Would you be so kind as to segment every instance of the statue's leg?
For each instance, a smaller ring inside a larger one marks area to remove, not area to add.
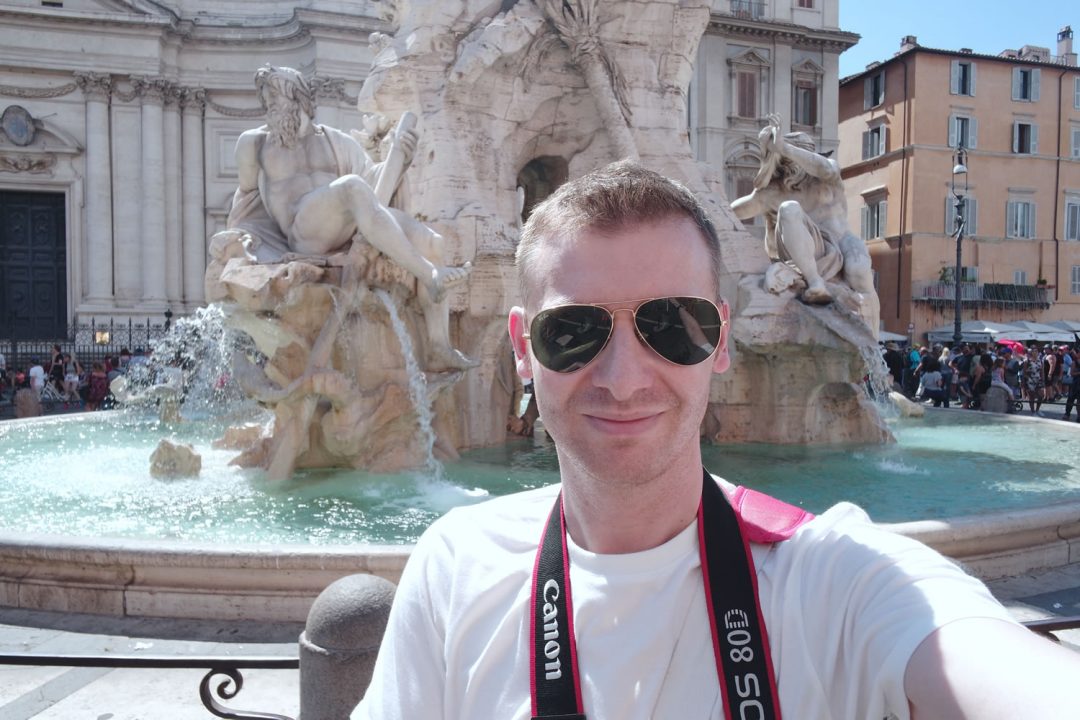
[[[790,200],[780,204],[777,211],[777,222],[776,231],[778,240],[791,263],[797,267],[805,279],[808,287],[802,294],[803,301],[812,304],[827,304],[833,299],[817,269],[816,243],[807,226],[809,221],[798,202]]]
[[[433,295],[438,296],[445,292],[445,278],[440,277],[439,268],[425,258],[409,241],[396,219],[375,197],[373,189],[358,175],[347,175],[333,181],[326,187],[312,191],[301,201],[290,234],[299,248],[303,244],[327,248],[324,253],[342,246],[349,236],[342,237],[343,229],[356,228],[369,243],[416,277]]]
[[[863,295],[861,314],[876,338],[879,329],[880,321],[880,302],[874,284],[871,260],[864,241],[849,232],[837,242],[844,258],[843,271],[844,279],[853,289]]]
[[[418,290],[418,297],[425,320],[428,343],[428,356],[426,360],[426,369],[433,371],[470,368],[478,364],[452,347],[449,330],[449,303],[445,296],[435,300],[427,288],[421,284]],[[433,230],[400,210],[390,208],[391,212],[414,247],[439,267],[444,268],[444,239]],[[446,268],[457,272],[447,279],[446,286],[463,281],[471,271],[471,265],[460,268]]]

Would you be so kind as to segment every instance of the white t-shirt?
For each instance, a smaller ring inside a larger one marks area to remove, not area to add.
[[[907,720],[910,714],[902,679],[912,652],[934,629],[961,617],[1011,618],[981,583],[926,546],[875,527],[858,507],[842,502],[799,529],[793,538],[778,544],[752,546],[783,716],[800,720]],[[530,583],[537,545],[558,487],[552,486],[450,511],[423,534],[405,568],[367,695],[352,715],[353,720],[391,720],[487,718],[513,720],[530,719],[529,619]],[[592,720],[660,719],[719,720],[724,716],[701,577],[696,521],[666,544],[640,553],[601,556],[578,547],[568,537],[574,622],[585,714]]]
[[[39,391],[44,387],[46,375],[45,371],[41,365],[33,365],[29,371],[29,375],[31,387],[35,390]]]

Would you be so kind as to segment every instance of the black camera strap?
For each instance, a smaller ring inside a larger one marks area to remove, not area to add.
[[[702,499],[698,512],[698,536],[703,580],[718,675],[727,717],[760,720],[781,720],[776,683],[768,645],[768,638],[757,597],[757,580],[750,548],[741,528],[739,516],[711,476],[703,469]],[[537,553],[533,576],[530,678],[533,720],[585,720],[574,631],[565,521],[561,492],[550,514]]]

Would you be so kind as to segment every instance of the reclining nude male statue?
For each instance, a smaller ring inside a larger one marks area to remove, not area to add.
[[[305,78],[297,70],[267,66],[256,71],[255,82],[260,102],[267,114],[267,125],[244,132],[235,146],[239,181],[227,223],[229,230],[241,230],[248,235],[246,250],[260,262],[318,259],[347,250],[352,263],[358,262],[365,241],[416,278],[418,300],[423,311],[429,343],[425,369],[432,371],[467,369],[476,364],[450,345],[447,288],[468,278],[472,266],[450,267],[443,264],[443,237],[404,212],[386,206],[415,150],[417,135],[411,128],[400,128],[395,140],[403,156],[376,164],[355,138],[334,128],[314,123],[314,97]]]
[[[762,159],[751,193],[732,202],[731,209],[741,221],[763,214],[766,222],[765,245],[768,256],[773,262],[766,272],[765,287],[776,294],[805,282],[800,299],[807,304],[826,305],[835,299],[825,282],[840,276],[851,289],[860,294],[860,314],[875,336],[879,325],[880,306],[873,280],[870,257],[864,241],[850,231],[847,222],[847,205],[838,162],[817,153],[813,139],[803,131],[781,135],[779,116],[769,115],[769,122],[758,135]]]

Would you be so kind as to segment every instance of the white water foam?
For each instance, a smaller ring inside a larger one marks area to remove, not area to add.
[[[435,437],[432,425],[433,414],[428,396],[426,379],[416,359],[410,334],[401,318],[396,304],[392,296],[384,289],[376,289],[374,293],[387,309],[394,330],[400,342],[409,380],[409,394],[417,414],[421,436],[426,450],[425,466],[431,478],[440,482],[445,480],[445,471],[442,465],[435,457],[433,452]]]

